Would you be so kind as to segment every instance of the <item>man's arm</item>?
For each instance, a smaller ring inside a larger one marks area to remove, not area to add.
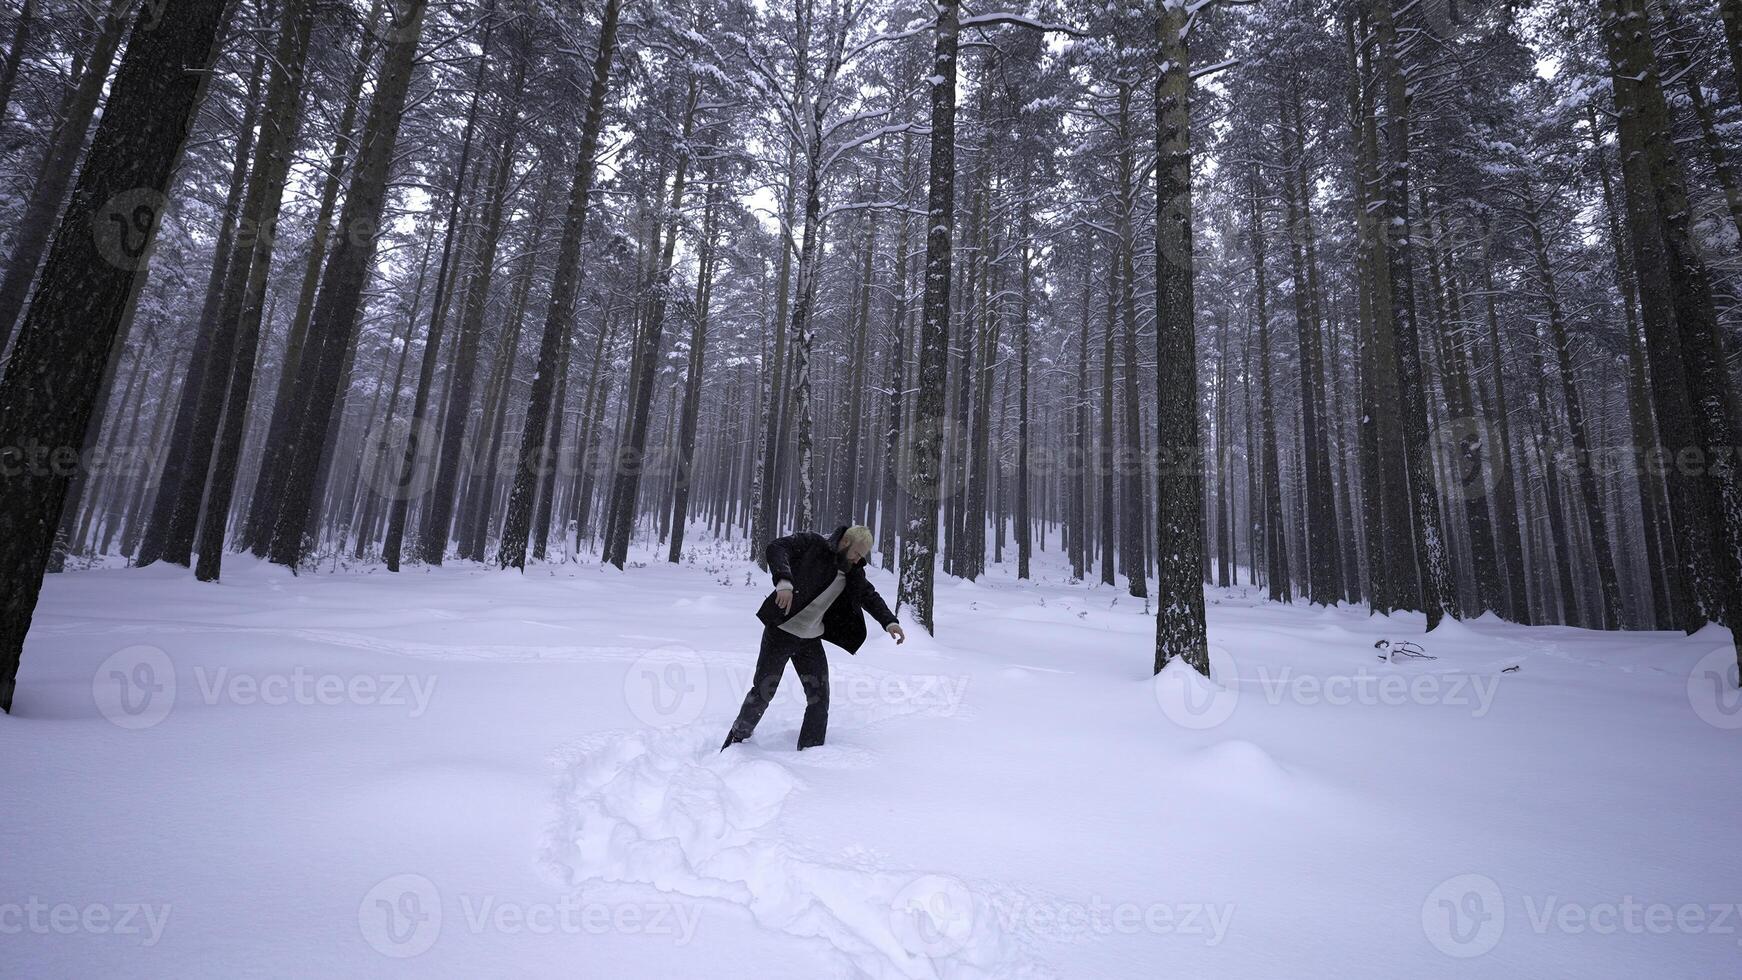
[[[802,553],[808,545],[802,531],[772,540],[765,548],[765,559],[769,572],[777,586],[784,582],[786,587],[791,588],[792,576],[791,561],[797,555]]]
[[[862,608],[867,612],[885,629],[898,622],[898,618],[889,608],[861,568],[853,577],[855,586],[855,597]]]

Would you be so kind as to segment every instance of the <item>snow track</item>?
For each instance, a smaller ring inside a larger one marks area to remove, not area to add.
[[[1002,924],[989,897],[1009,890],[992,883],[971,883],[923,870],[884,867],[870,855],[849,852],[833,860],[807,853],[779,828],[783,807],[811,781],[837,780],[842,772],[876,764],[875,752],[848,744],[829,744],[799,753],[786,748],[797,728],[799,703],[774,704],[753,741],[718,751],[725,725],[714,719],[683,727],[595,734],[569,747],[557,761],[556,820],[545,843],[544,864],[569,887],[583,890],[591,883],[639,883],[666,893],[740,905],[764,928],[825,943],[841,964],[840,975],[891,980],[963,980],[1053,977]],[[831,735],[839,735],[915,709],[891,705],[880,711],[845,710],[832,717]],[[866,671],[862,666],[836,664],[837,673]]]

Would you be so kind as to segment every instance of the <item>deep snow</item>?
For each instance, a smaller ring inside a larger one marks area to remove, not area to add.
[[[1736,855],[1742,725],[1727,632],[1606,634],[1475,621],[1420,636],[1421,618],[1266,605],[1253,589],[1209,590],[1215,684],[1181,668],[1150,678],[1154,620],[1122,590],[1070,584],[1044,553],[1040,582],[1018,584],[998,566],[978,584],[940,579],[938,638],[911,627],[904,647],[875,633],[856,658],[833,650],[829,745],[793,752],[802,700],[791,672],[752,742],[716,752],[747,685],[760,629],[752,614],[768,582],[731,544],[685,564],[535,566],[523,576],[466,565],[393,574],[367,568],[299,576],[232,557],[218,586],[168,568],[74,572],[50,578],[27,646],[14,717],[0,719],[6,786],[0,819],[0,974],[23,977],[259,975],[709,977],[1690,977],[1736,975],[1742,967],[1742,859]],[[1385,661],[1373,645],[1380,638],[1417,640],[1434,659]],[[872,582],[893,599],[893,578],[873,569]]]

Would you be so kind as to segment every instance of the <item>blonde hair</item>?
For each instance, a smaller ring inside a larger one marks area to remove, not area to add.
[[[841,538],[842,543],[848,545],[856,543],[863,544],[867,552],[874,548],[874,539],[872,531],[867,527],[860,525],[856,525],[846,529]]]

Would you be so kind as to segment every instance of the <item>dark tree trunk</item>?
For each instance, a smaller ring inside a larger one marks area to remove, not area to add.
[[[1658,418],[1667,445],[1727,453],[1738,443],[1736,406],[1714,307],[1710,272],[1693,238],[1687,186],[1670,130],[1670,115],[1663,97],[1645,0],[1602,0],[1601,7],[1623,151],[1623,172],[1649,352],[1659,392]],[[1677,543],[1680,560],[1696,584],[1707,615],[1734,626],[1742,598],[1742,484],[1734,465],[1707,460],[1697,476],[1678,466],[1671,498],[1680,504],[1673,518],[1689,535]],[[1712,561],[1702,561],[1700,536],[1706,536]]]
[[[1595,570],[1599,586],[1593,626],[1600,629],[1615,629],[1619,625],[1621,608],[1619,585],[1603,506],[1599,495],[1585,427],[1585,411],[1573,371],[1569,337],[1564,318],[1556,278],[1541,227],[1543,218],[1538,204],[1527,195],[1524,217],[1533,251],[1535,273],[1547,307],[1548,345],[1554,350],[1579,487],[1587,519],[1587,528],[1595,555]]]
[[[1155,669],[1158,674],[1169,660],[1179,656],[1206,677],[1210,674],[1202,581],[1203,521],[1197,373],[1193,295],[1190,115],[1190,58],[1186,40],[1187,13],[1181,4],[1157,0],[1156,147],[1156,195],[1157,453],[1160,475],[1156,528],[1158,588]]]
[[[16,223],[16,234],[0,286],[0,353],[8,346],[43,257],[50,247],[49,238],[63,202],[119,46],[133,0],[109,0],[99,16],[95,44],[52,139],[32,190]],[[151,15],[152,8],[147,6],[144,13]]]
[[[432,462],[439,451],[441,424],[431,422],[428,415],[434,377],[458,271],[454,243],[462,203],[468,194],[467,186],[493,32],[494,18],[490,19],[472,82],[472,91],[444,229],[442,254],[437,273],[428,329],[420,361],[418,381],[401,456],[394,470],[386,535],[381,549],[388,571],[399,571],[411,499],[422,492],[420,468]],[[414,547],[414,557],[423,557],[421,547]]]
[[[253,382],[268,275],[277,236],[277,222],[299,121],[312,14],[305,0],[286,0],[257,159],[250,180],[248,212],[255,235],[238,244],[238,255],[232,261],[232,286],[238,291],[233,303],[226,297],[202,390],[189,461],[189,476],[203,475],[215,457],[204,499],[206,516],[199,537],[199,560],[194,573],[201,582],[218,578]],[[184,479],[177,513],[185,516],[190,536],[201,504],[193,484]],[[180,548],[177,522],[172,518],[170,537],[172,546]]]
[[[198,401],[210,353],[212,336],[216,333],[221,303],[234,252],[234,234],[238,225],[253,156],[260,84],[263,77],[264,55],[255,59],[231,170],[229,186],[214,249],[214,255],[184,383],[174,415],[161,478],[156,482],[152,505],[138,554],[137,565],[150,565],[163,556],[191,445]],[[187,565],[185,554],[179,564]]]
[[[367,71],[372,60],[383,0],[373,0],[358,51],[346,98],[336,129],[340,139],[326,167],[327,171],[295,312],[286,339],[267,432],[242,534],[242,543],[259,558],[266,555],[282,489],[282,448],[289,436],[293,413],[289,410],[320,279],[320,274],[332,227],[332,217],[354,134],[355,120]]]
[[[68,207],[59,225],[0,390],[0,444],[10,465],[23,471],[0,484],[0,503],[9,517],[9,533],[0,537],[0,566],[9,585],[0,608],[0,710],[12,710],[18,665],[71,476],[65,467],[31,459],[35,449],[80,451],[97,389],[164,206],[171,176],[204,89],[226,5],[225,0],[182,0],[159,11],[145,10],[138,23],[154,17],[154,27],[134,31]],[[103,235],[85,233],[93,227],[108,229]]]
[[[1505,574],[1506,614],[1514,621],[1527,624],[1531,621],[1524,564],[1523,531],[1519,515],[1519,501],[1526,491],[1520,470],[1514,463],[1513,442],[1505,373],[1506,355],[1501,340],[1489,233],[1485,224],[1483,229],[1482,279],[1489,359],[1492,366],[1496,410],[1495,425],[1498,435],[1498,458],[1493,460],[1497,528],[1496,545]]]
[[[0,70],[0,121],[5,119],[22,62],[39,18],[36,13],[36,0],[24,0],[12,41]]]
[[[889,316],[889,340],[887,368],[887,396],[882,503],[878,529],[882,564],[885,569],[895,569],[896,549],[901,527],[901,487],[898,476],[902,462],[904,423],[903,409],[907,376],[909,261],[911,218],[905,208],[901,214],[893,269],[894,285]],[[911,159],[911,135],[904,133],[902,143],[902,172],[903,204],[907,201],[906,192],[912,172]]]
[[[1328,445],[1323,380],[1322,326],[1316,300],[1316,244],[1313,239],[1304,134],[1298,76],[1289,81],[1286,128],[1289,141],[1289,167],[1284,176],[1284,198],[1288,216],[1290,259],[1293,271],[1294,310],[1300,351],[1300,408],[1306,477],[1304,510],[1308,566],[1306,590],[1310,603],[1327,606],[1337,604],[1342,592],[1339,544],[1341,537],[1337,524]]]
[[[328,428],[339,400],[339,385],[352,349],[362,293],[375,257],[390,170],[428,0],[394,0],[390,14],[394,21],[393,37],[387,46],[340,221],[343,233],[328,257],[290,409],[296,414],[284,470],[283,497],[274,525],[269,554],[271,561],[297,569],[307,552],[306,533],[312,522]]]
[[[908,523],[903,538],[898,604],[911,609],[915,620],[930,633],[935,631],[933,615],[933,584],[937,538],[937,502],[940,489],[942,446],[945,428],[943,391],[946,380],[950,301],[951,241],[954,219],[956,86],[959,0],[938,0],[931,93],[930,180],[926,227],[926,253],[917,392],[911,454],[906,483]]]
[[[465,461],[465,437],[470,419],[484,319],[493,279],[499,245],[508,210],[508,191],[511,186],[520,126],[520,86],[511,82],[509,101],[500,130],[501,142],[492,166],[478,240],[474,243],[472,269],[468,278],[450,374],[431,491],[423,509],[419,531],[421,559],[428,565],[441,565],[446,551],[463,464],[478,465],[476,457]],[[515,79],[523,78],[525,58],[518,58]]]
[[[677,450],[675,491],[673,495],[669,559],[673,563],[680,562],[693,480],[692,465],[695,449],[714,270],[720,189],[717,182],[710,180],[698,249],[698,274],[687,371]]]
[[[602,12],[588,101],[549,302],[522,437],[522,446],[512,469],[513,479],[498,557],[502,567],[524,568],[537,472],[527,462],[545,459],[545,438],[551,412],[552,389],[564,333],[572,328],[583,240],[595,167],[595,160],[615,46],[617,25],[623,0],[606,0]]]
[[[1438,494],[1433,473],[1426,394],[1426,378],[1422,364],[1414,294],[1409,199],[1410,174],[1408,85],[1390,0],[1374,0],[1376,41],[1382,53],[1383,98],[1386,110],[1386,150],[1383,210],[1387,240],[1388,277],[1390,282],[1390,326],[1395,338],[1396,368],[1404,430],[1405,457],[1421,571],[1421,600],[1430,632],[1447,615],[1457,616],[1456,597],[1439,512]]]
[[[1270,601],[1293,602],[1286,529],[1283,516],[1271,366],[1265,236],[1258,165],[1255,161],[1250,170],[1251,238],[1254,273],[1253,300],[1257,324],[1259,408],[1258,456],[1262,470],[1262,501],[1266,579]]]

